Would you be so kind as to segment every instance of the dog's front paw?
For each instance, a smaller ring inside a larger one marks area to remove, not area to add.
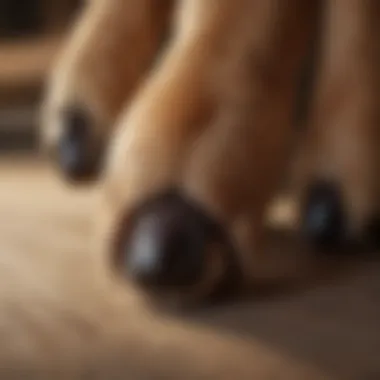
[[[116,129],[104,179],[103,210],[106,222],[98,237],[104,250],[103,254],[128,281],[153,299],[176,299],[183,303],[208,299],[212,296],[249,284],[254,276],[259,255],[265,211],[274,193],[285,163],[286,145],[291,129],[291,110],[295,97],[294,81],[307,40],[308,20],[313,13],[307,4],[296,0],[278,7],[268,7],[263,3],[240,1],[241,8],[228,0],[214,2],[189,0],[181,3],[180,16],[172,43],[158,68],[127,110]],[[291,54],[283,58],[284,48],[290,46]],[[306,23],[294,23],[299,17]],[[262,49],[264,42],[272,49]]]

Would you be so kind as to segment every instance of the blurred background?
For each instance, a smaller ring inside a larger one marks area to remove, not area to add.
[[[76,14],[84,2],[79,0],[30,0],[21,1],[9,0],[0,0],[0,153],[29,153],[36,148],[37,140],[36,125],[38,121],[39,104],[45,80],[61,41]]]

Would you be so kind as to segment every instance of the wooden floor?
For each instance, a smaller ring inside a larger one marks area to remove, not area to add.
[[[0,162],[0,378],[93,379],[200,379],[311,380],[315,379],[370,380],[380,379],[380,261],[369,258],[343,263],[328,261],[315,263],[311,271],[309,252],[286,234],[274,233],[269,250],[280,261],[294,256],[299,258],[297,286],[271,292],[263,286],[247,300],[192,312],[182,316],[157,316],[143,305],[131,290],[100,274],[89,251],[90,224],[96,190],[75,190],[67,188],[41,164],[8,159]]]

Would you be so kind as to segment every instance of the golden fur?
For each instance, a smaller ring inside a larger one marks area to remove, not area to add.
[[[299,168],[301,191],[314,180],[326,179],[337,183],[343,190],[343,197],[348,213],[348,225],[352,235],[359,234],[377,206],[378,186],[376,179],[378,128],[377,124],[378,58],[377,46],[379,5],[375,0],[332,0],[326,2],[321,20],[318,16],[318,2],[264,0],[185,0],[157,6],[155,1],[98,1],[90,2],[55,70],[45,109],[44,136],[57,135],[60,109],[73,103],[85,104],[95,121],[94,130],[100,125],[111,137],[104,175],[101,179],[100,207],[95,211],[97,227],[94,248],[100,255],[101,266],[109,264],[112,243],[122,218],[127,219],[137,205],[162,191],[174,186],[201,205],[205,211],[220,223],[236,245],[239,262],[246,283],[259,277],[265,212],[278,188],[285,167],[289,144],[293,135],[293,116],[299,72],[310,45],[315,24],[322,21],[322,43],[317,82],[307,139],[304,143]],[[138,39],[142,49],[131,49],[133,38]],[[170,36],[163,48],[159,49],[168,32]],[[153,28],[145,28],[149,19]]]
[[[68,107],[82,107],[92,116],[94,133],[104,139],[109,137],[115,119],[124,103],[133,96],[135,89],[153,63],[168,28],[168,12],[170,0],[159,1],[147,0],[126,1],[122,0],[95,0],[87,3],[75,23],[67,44],[60,53],[49,80],[46,99],[43,105],[42,116],[42,140],[48,149],[55,146],[62,131],[62,115]]]
[[[242,267],[248,280],[255,271],[255,258],[253,254],[257,247],[265,207],[273,194],[284,159],[291,126],[291,108],[294,96],[294,77],[300,66],[303,51],[307,46],[309,29],[313,24],[313,7],[300,1],[293,1],[289,3],[241,1],[237,4],[226,1],[205,1],[183,1],[179,7],[174,37],[156,68],[121,117],[116,127],[105,177],[105,216],[99,216],[104,229],[112,234],[118,221],[120,211],[127,213],[139,202],[158,191],[174,185],[197,200],[210,213],[220,220],[238,245]],[[103,226],[104,219],[110,224],[109,228]],[[102,235],[101,240],[108,240]]]
[[[189,1],[178,3],[172,38],[156,67],[120,116],[115,128],[104,179],[104,200],[100,214],[101,230],[98,237],[103,242],[114,233],[121,213],[128,215],[136,204],[166,188],[175,185],[199,203],[224,226],[237,245],[241,264],[248,281],[255,276],[256,261],[262,249],[261,240],[264,213],[278,187],[285,164],[293,129],[292,124],[297,76],[311,40],[313,28],[317,20],[316,3],[242,0],[233,4],[228,1]],[[375,182],[377,128],[377,55],[376,44],[378,7],[375,1],[330,1],[324,9],[321,62],[309,131],[310,141],[304,145],[306,152],[302,157],[304,184],[321,178],[335,181],[342,187],[352,234],[358,234],[376,206],[377,186]],[[106,243],[104,252],[110,252]]]
[[[301,181],[304,186],[314,178],[323,178],[335,181],[342,187],[350,235],[360,235],[368,220],[379,208],[379,187],[378,183],[379,161],[378,153],[379,141],[379,104],[378,99],[380,58],[377,46],[380,36],[378,17],[380,13],[379,3],[375,1],[336,0],[327,2],[322,32],[323,42],[316,88],[307,139],[303,147]]]

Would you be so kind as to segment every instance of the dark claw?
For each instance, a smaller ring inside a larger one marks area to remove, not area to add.
[[[206,261],[210,245],[216,242],[220,243],[227,247],[227,241],[220,226],[215,223],[194,204],[176,193],[171,193],[156,198],[152,201],[145,204],[134,216],[129,232],[122,231],[118,247],[121,264],[131,278],[142,287],[160,291],[188,289],[198,284],[205,275],[206,267]],[[224,255],[223,260],[229,261],[229,268],[224,277],[231,279],[231,274],[236,268],[233,263],[232,255]],[[221,285],[223,281],[215,285],[215,290]],[[231,249],[225,249],[230,253]]]
[[[79,109],[73,108],[65,111],[62,117],[63,123],[63,132],[58,144],[58,163],[60,168],[66,177],[72,181],[79,182],[92,179],[97,176],[99,168],[100,154],[99,144],[96,144],[93,134],[93,129],[91,126],[91,122],[87,114]]]
[[[345,243],[346,235],[346,220],[342,196],[338,188],[331,183],[322,181],[316,183],[310,187],[306,197],[306,201],[303,208],[302,223],[302,232],[306,239],[313,244],[316,248],[324,251],[328,251],[339,248]]]
[[[203,252],[207,243],[207,227],[202,219],[188,204],[180,202],[179,199],[171,199],[166,201],[164,205],[154,208],[139,217],[132,233],[126,255],[126,265],[130,275],[138,281],[148,285],[157,286],[178,286],[193,285],[198,281],[202,271],[203,257]]]

